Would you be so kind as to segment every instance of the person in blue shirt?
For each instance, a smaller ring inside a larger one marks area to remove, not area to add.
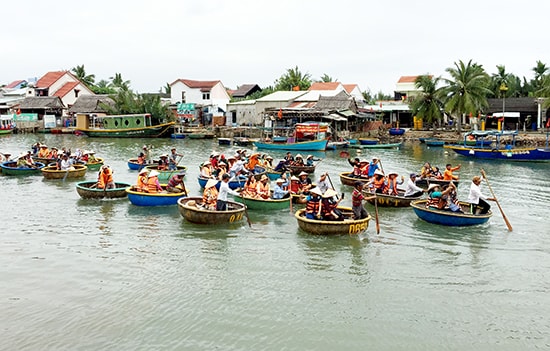
[[[279,199],[288,198],[290,195],[289,191],[283,189],[288,186],[288,181],[282,178],[280,178],[276,180],[275,185],[273,188],[273,192],[272,197],[274,199]]]
[[[370,178],[374,176],[375,172],[380,168],[380,162],[378,158],[377,157],[373,157],[372,162],[369,163],[368,173],[368,177]]]

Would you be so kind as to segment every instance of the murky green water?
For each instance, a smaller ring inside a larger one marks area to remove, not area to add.
[[[471,228],[438,227],[418,220],[411,209],[380,209],[381,233],[376,235],[373,222],[364,237],[317,237],[301,232],[289,211],[250,214],[253,227],[217,228],[188,224],[174,207],[139,209],[125,199],[109,201],[81,200],[75,190],[75,181],[43,180],[41,176],[21,178],[0,176],[0,210],[4,224],[0,238],[0,318],[1,349],[10,350],[474,350],[518,350],[550,348],[550,254],[550,231],[547,225],[550,171],[547,164],[517,164],[469,161],[439,149],[417,145],[398,150],[365,151],[361,156],[380,156],[385,170],[397,170],[403,175],[419,169],[425,159],[439,165],[461,163],[459,195],[466,198],[470,179],[483,167],[515,231],[509,233],[497,209],[488,224]],[[127,168],[126,159],[136,156],[145,140],[99,139],[52,135],[15,135],[0,138],[0,152],[19,153],[38,140],[53,145],[95,150],[115,171],[115,180],[133,183],[138,175]],[[198,165],[213,149],[227,153],[235,148],[218,146],[215,141],[154,139],[146,141],[157,155],[175,145],[186,154],[181,164],[188,166],[187,185],[193,195],[199,195]],[[339,157],[339,152],[326,152],[316,172],[328,171],[337,190],[350,193],[350,188],[340,185],[338,173],[349,169],[346,160]],[[95,180],[95,173],[87,173],[86,180]]]

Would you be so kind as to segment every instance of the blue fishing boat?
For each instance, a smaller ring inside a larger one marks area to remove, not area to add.
[[[411,203],[411,206],[418,217],[426,222],[448,226],[469,226],[483,224],[487,222],[493,214],[490,210],[487,214],[475,215],[470,213],[470,204],[464,202],[460,202],[460,205],[464,213],[454,212],[447,210],[443,210],[426,208],[426,202],[429,201],[425,199],[423,200],[418,200]]]
[[[138,171],[147,166],[147,164],[145,165],[140,165],[137,158],[132,158],[127,161],[128,168],[131,170],[138,170]],[[157,164],[159,162],[155,160],[154,162],[153,160],[153,164]]]
[[[166,185],[161,185],[163,188],[163,192],[157,193],[151,193],[141,192],[137,191],[134,187],[130,187],[126,189],[127,195],[129,200],[133,205],[140,206],[169,206],[176,205],[178,200],[187,196],[186,192],[178,193],[173,193],[165,192]]]
[[[493,131],[488,133],[496,138],[496,145],[494,148],[474,147],[459,145],[445,145],[444,147],[452,150],[458,154],[469,158],[507,160],[514,161],[550,161],[550,149],[548,146],[548,135],[547,138],[547,144],[544,148],[530,147],[515,147],[516,142],[515,138],[519,133],[516,131]]]
[[[275,150],[296,151],[325,151],[327,146],[328,140],[316,140],[312,141],[308,141],[289,143],[280,143],[266,142],[256,141],[252,143],[259,149]]]
[[[276,141],[277,136],[274,136],[270,139],[262,141],[255,141],[253,144],[260,149],[295,151],[325,151],[328,143],[327,134],[329,125],[327,123],[309,122],[297,123],[294,128],[294,137],[286,138],[281,142]]]
[[[427,146],[436,147],[441,147],[445,145],[445,141],[439,139],[433,138],[427,138],[426,140],[425,138],[425,143]]]

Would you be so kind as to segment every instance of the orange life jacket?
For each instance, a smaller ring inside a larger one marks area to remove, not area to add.
[[[139,175],[137,179],[137,188],[140,190],[146,190],[147,188],[147,178],[148,177]]]
[[[211,209],[215,209],[218,196],[218,191],[215,186],[214,186],[205,190],[203,194],[203,204],[206,206]]]
[[[107,167],[106,172],[102,170],[99,174],[98,177],[98,183],[97,188],[103,189],[107,186],[105,185],[113,182],[113,180],[112,171],[108,168]]]
[[[158,179],[157,177],[149,177],[147,180],[147,191],[150,193],[155,193],[159,192],[157,187]]]
[[[373,188],[376,189],[383,189],[385,185],[385,181],[384,177],[374,177],[373,181]]]
[[[391,195],[398,195],[397,188],[397,178],[392,178],[394,179],[389,178],[388,179],[384,187],[383,192],[384,193]]]
[[[305,212],[316,216],[318,214],[321,201],[320,199],[316,200],[311,200],[307,201]]]
[[[363,177],[368,177],[369,168],[369,164],[366,164],[366,165],[360,168],[360,172]]]
[[[257,185],[256,191],[258,195],[262,197],[263,198],[269,198],[270,196],[270,186],[268,182],[264,183],[260,181]]]

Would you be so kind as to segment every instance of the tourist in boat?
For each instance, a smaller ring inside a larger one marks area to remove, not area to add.
[[[223,175],[224,174],[228,173],[227,170],[227,165],[224,163],[219,163],[219,164],[218,168],[212,173],[215,175],[216,179],[221,180]]]
[[[291,194],[301,194],[301,189],[300,185],[299,178],[295,176],[291,176],[290,180],[290,184],[289,189]]]
[[[86,159],[84,160],[88,163],[97,163],[98,161],[96,157],[95,156],[95,152],[92,150],[90,150],[85,153],[85,155]]]
[[[305,172],[301,172],[298,176],[299,180],[301,194],[302,193],[307,195],[312,187],[312,182],[307,173]]]
[[[273,189],[273,193],[272,198],[275,199],[279,199],[288,198],[290,195],[289,191],[285,190],[284,191],[284,187],[288,185],[288,180],[287,180],[283,178],[278,178],[275,183],[275,185]],[[284,174],[281,176],[284,177]]]
[[[308,155],[306,158],[306,166],[310,167],[314,166],[314,161],[316,161],[313,156],[314,155]]]
[[[351,177],[355,178],[359,178],[361,175],[361,163],[359,158],[357,157],[353,160],[350,159],[352,158],[348,158],[348,163],[353,167],[352,172],[348,175]]]
[[[452,188],[448,195],[446,197],[446,205],[443,209],[449,210],[453,212],[464,213],[461,207],[458,199],[457,190],[455,184],[451,181],[445,188],[451,187]]]
[[[210,161],[205,161],[202,165],[200,171],[200,176],[203,178],[215,178],[213,174]]]
[[[433,177],[434,171],[434,169],[429,162],[425,162],[425,163],[421,169],[420,174],[420,176],[422,179],[429,178]]]
[[[185,170],[180,172],[172,176],[169,180],[166,188],[167,192],[172,193],[186,193],[186,191],[184,183],[184,178],[186,174]]]
[[[404,195],[406,197],[418,197],[422,195],[422,194],[428,190],[421,188],[416,185],[416,181],[417,175],[416,173],[411,173],[410,176],[409,181],[408,179]]]
[[[378,157],[373,157],[371,162],[369,163],[368,170],[368,178],[369,178],[373,177],[376,171],[380,171],[381,173],[380,166],[380,161]],[[383,172],[382,175],[384,175]]]
[[[363,179],[367,180],[372,177],[369,176],[370,165],[369,161],[365,159],[363,159],[360,161],[359,168],[359,178],[363,178]]]
[[[208,210],[212,210],[210,211],[216,210],[217,201],[219,192],[216,188],[218,181],[214,179],[209,179],[205,186],[205,189],[203,193],[202,204],[202,206]]]
[[[446,168],[443,174],[443,180],[449,181],[453,180],[457,180],[460,178],[459,177],[453,174],[453,172],[459,170],[461,167],[460,163],[458,166],[454,167],[449,163],[450,164],[446,164]]]
[[[59,150],[55,147],[52,147],[49,154],[48,153],[48,158],[51,159],[55,160],[59,158],[58,151]]]
[[[168,155],[166,154],[162,154],[161,156],[160,154],[160,159],[157,166],[157,169],[162,171],[167,170],[168,170],[169,167],[168,162]]]
[[[291,162],[291,166],[303,167],[304,166],[304,162],[303,158],[301,154],[297,154],[295,157],[293,162]]]
[[[469,195],[467,201],[470,205],[472,215],[473,214],[487,214],[491,207],[487,201],[495,201],[495,198],[489,198],[484,195],[481,190],[481,183],[484,177],[480,176],[474,176],[471,183],[470,188]]]
[[[229,170],[229,174],[232,180],[233,179],[242,174],[248,174],[244,167],[244,163],[236,154],[235,158],[235,162],[234,162]]]
[[[326,172],[321,174],[316,184],[317,186],[323,194],[329,189],[333,188],[332,187],[328,179],[328,172]]]
[[[142,152],[140,152],[139,156],[138,154],[137,162],[140,166],[140,168],[145,166],[146,164],[146,155]]]
[[[280,160],[278,164],[277,164],[273,170],[276,172],[285,172],[287,170],[286,166],[289,165],[285,160]]]
[[[333,189],[329,189],[322,195],[321,206],[321,212],[323,220],[334,221],[343,221],[344,217],[341,211],[336,208],[342,199],[335,200],[337,193]]]
[[[260,198],[266,199],[270,198],[270,188],[269,179],[267,175],[263,174],[261,177],[259,182],[257,182],[256,191],[257,196]]]
[[[171,148],[171,152],[168,159],[168,169],[171,170],[176,170],[177,168],[178,161],[177,160],[178,157],[183,157],[183,155],[182,154],[178,154],[176,149],[177,148],[173,147]]]
[[[428,200],[426,203],[426,208],[433,209],[444,209],[447,203],[446,198],[451,191],[453,189],[449,187],[441,192],[441,186],[438,184],[431,184],[428,188]]]
[[[433,171],[432,176],[433,178],[442,180],[443,178],[443,176],[438,167],[433,167],[434,170]]]
[[[59,166],[60,170],[67,171],[74,170],[74,166],[73,168],[71,161],[69,159],[68,155],[64,154],[61,158],[60,164]]]
[[[40,148],[38,152],[37,157],[42,158],[48,158],[49,154],[50,154],[50,150],[48,148],[46,144],[42,144],[41,146],[40,144]]]
[[[240,196],[240,194],[234,190],[230,189],[229,185],[230,175],[228,174],[224,174],[220,183],[219,193],[217,198],[216,205],[216,210],[219,211],[226,211],[227,209],[227,198],[228,194],[230,194],[234,196]]]
[[[354,189],[352,193],[352,210],[355,220],[363,219],[368,217],[369,215],[367,211],[363,205],[363,201],[372,198],[365,198],[363,194],[363,190],[365,185],[366,184],[359,180],[354,182]],[[373,199],[376,196],[372,196]]]
[[[245,167],[248,171],[253,172],[255,168],[259,163],[259,162],[258,158],[260,154],[259,153],[255,153],[251,155],[246,164]]]
[[[146,145],[143,145],[141,153],[145,154],[144,155],[145,164],[147,164],[151,163],[151,154]]]
[[[404,177],[402,176],[399,182],[398,177],[398,173],[396,172],[392,172],[388,174],[383,191],[384,194],[395,196],[399,195],[397,185],[400,185],[404,183]]]
[[[294,160],[294,158],[291,153],[290,151],[288,152],[287,152],[284,158],[284,161],[286,165],[290,165]]]
[[[367,184],[367,185],[372,193],[383,193],[386,181],[384,174],[381,171],[377,169],[373,176],[373,177]]]
[[[263,155],[265,156],[263,166],[268,169],[273,169],[273,157],[272,157],[269,155]]]
[[[306,205],[305,214],[307,219],[320,219],[321,199],[322,194],[318,188],[313,188],[310,192],[306,199],[307,200]]]
[[[163,191],[163,189],[160,184],[158,178],[159,173],[155,170],[151,170],[149,173],[147,180],[147,192],[152,193],[158,193]]]
[[[36,142],[38,143],[34,143],[31,147],[32,153],[32,155],[37,155],[38,152],[40,148],[40,142]]]
[[[242,192],[243,196],[251,198],[256,198],[257,196],[256,190],[257,186],[257,183],[255,178],[253,174],[249,175],[246,181],[242,190]]]
[[[136,190],[146,192],[147,190],[147,184],[148,172],[150,172],[146,169],[144,167],[141,171],[140,169],[137,179]]]
[[[214,152],[210,155],[209,159],[213,170],[217,170],[219,168],[220,164],[220,160],[219,159],[220,155],[218,152]]]
[[[28,153],[23,153],[20,155],[18,160],[16,164],[18,168],[37,168],[37,167],[32,159],[32,156],[30,151],[26,152]]]
[[[102,189],[114,189],[115,185],[113,177],[113,172],[111,168],[107,165],[103,165],[100,170],[98,174],[97,188]]]

